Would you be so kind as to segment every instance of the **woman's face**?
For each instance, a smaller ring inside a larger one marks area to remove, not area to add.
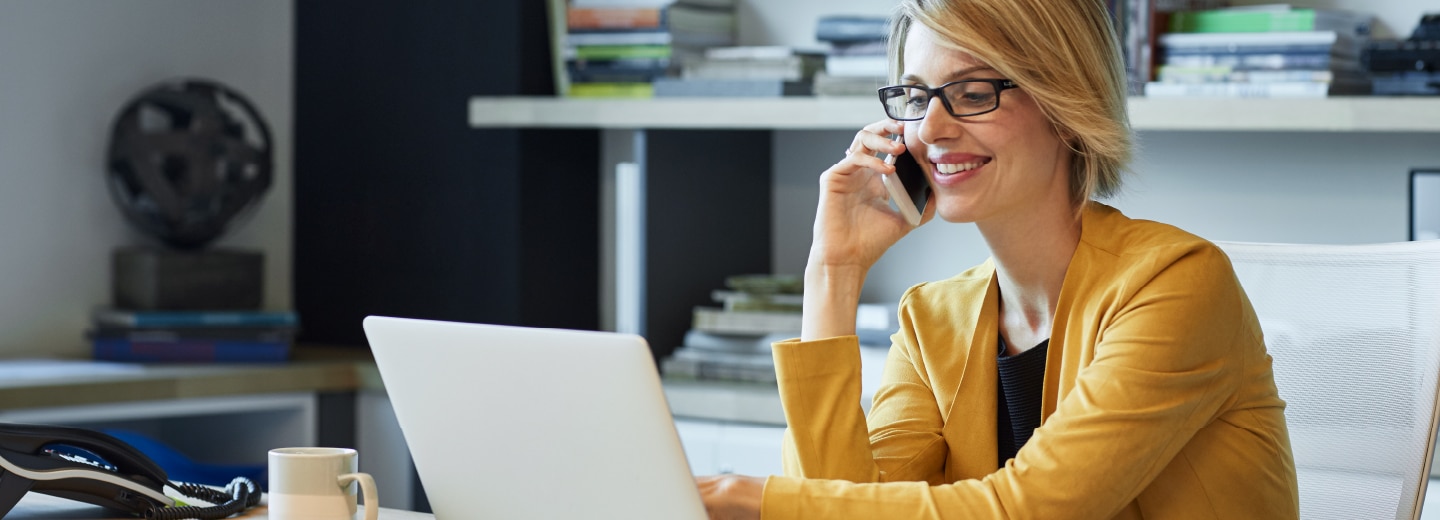
[[[1055,205],[1069,209],[1069,173],[1070,151],[1022,85],[1000,92],[999,109],[989,113],[961,118],[954,117],[938,99],[931,99],[923,120],[905,123],[905,145],[925,170],[934,190],[931,203],[937,205],[937,216],[949,222],[974,222],[1026,212],[1040,205]],[[941,46],[934,33],[918,23],[910,29],[904,49],[905,69],[900,83],[922,85],[932,88],[954,81],[966,79],[1007,79],[968,53]]]

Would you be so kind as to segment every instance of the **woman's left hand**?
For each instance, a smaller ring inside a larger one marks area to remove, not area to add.
[[[752,520],[760,518],[760,509],[765,478],[726,474],[722,475],[696,477],[696,482],[706,509],[711,520]]]

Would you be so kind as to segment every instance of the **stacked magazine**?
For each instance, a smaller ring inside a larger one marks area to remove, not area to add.
[[[707,47],[735,45],[736,17],[735,0],[574,0],[552,9],[554,13],[563,13],[563,33],[557,34],[557,59],[563,60],[563,67],[557,66],[556,75],[563,75],[560,92],[569,97],[627,97],[648,98],[654,95],[653,81],[673,75],[684,57],[702,52]]]
[[[781,275],[748,275],[731,277],[726,280],[726,288],[712,292],[712,298],[719,306],[696,307],[691,328],[685,336],[683,345],[662,362],[662,370],[667,378],[775,383],[776,376],[771,347],[774,342],[800,337],[803,283],[801,277]],[[896,304],[861,303],[856,312],[856,335],[861,347],[888,348],[896,328]]]
[[[798,276],[776,275],[744,275],[728,277],[725,289],[713,291],[712,298],[719,306],[695,307],[691,329],[686,334],[683,345],[662,362],[662,369],[667,377],[760,382],[776,381],[770,346],[772,342],[800,336],[802,280]]]
[[[256,311],[234,310],[199,311],[127,310],[103,308],[92,313],[92,328],[87,334],[92,344],[93,357],[98,360],[144,362],[278,362],[288,360],[298,322],[296,313],[288,311]]]
[[[885,16],[828,15],[820,18],[817,23],[815,39],[829,46],[824,69],[815,75],[814,89],[816,96],[875,96],[878,88],[887,84],[888,64],[886,41],[888,34],[889,21]]]
[[[1174,13],[1169,20],[1168,32],[1158,38],[1163,57],[1156,80],[1146,85],[1145,96],[1150,97],[1319,97],[1370,93],[1371,86],[1359,63],[1359,52],[1368,34],[1372,15],[1335,10],[1294,8],[1283,4],[1194,11]]]

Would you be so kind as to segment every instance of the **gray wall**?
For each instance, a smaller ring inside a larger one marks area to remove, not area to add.
[[[1141,132],[1139,153],[1125,191],[1111,203],[1131,216],[1169,222],[1212,240],[1335,243],[1399,241],[1408,238],[1408,172],[1413,167],[1440,167],[1440,134]],[[774,138],[774,271],[782,273],[803,273],[816,203],[819,173],[835,162],[855,133],[847,131],[776,132]],[[884,256],[868,276],[864,301],[892,302],[913,283],[948,277],[984,260],[989,252],[973,225],[957,225],[936,221],[907,236]],[[893,2],[889,0],[803,0],[771,3],[743,2],[741,13],[741,42],[814,46],[813,23],[823,13],[887,15]],[[1376,15],[1376,34],[1408,36],[1423,12],[1440,12],[1432,0],[1296,0],[1292,5],[1367,11]],[[1235,0],[1232,4],[1269,4],[1270,0]]]
[[[276,181],[258,212],[240,229],[218,245],[263,249],[267,255],[266,308],[290,308],[290,271],[292,71],[292,5],[290,0],[113,0],[0,0],[0,356],[88,354],[83,335],[91,308],[109,301],[108,258],[112,247],[142,243],[145,239],[129,229],[109,198],[103,179],[103,157],[113,116],[129,98],[156,83],[179,76],[205,77],[225,83],[251,98],[271,126],[275,145]]]
[[[1408,239],[1408,172],[1415,167],[1440,167],[1440,134],[1337,133],[1153,132],[1139,134],[1140,152],[1122,195],[1109,202],[1130,216],[1171,223],[1211,240],[1342,244],[1399,241]],[[774,267],[776,272],[803,273],[816,203],[819,173],[835,162],[854,134],[842,131],[775,133],[775,174]],[[904,238],[882,258],[867,278],[865,301],[892,302],[913,283],[948,277],[984,260],[990,253],[972,224],[951,224],[936,220]]]

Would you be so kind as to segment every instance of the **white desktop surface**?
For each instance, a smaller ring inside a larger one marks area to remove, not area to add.
[[[133,517],[116,516],[111,512],[97,506],[35,493],[28,493],[5,518],[19,520],[83,520],[87,519],[106,520],[133,520]],[[1440,479],[1432,479],[1424,503],[1421,520],[1440,520]],[[434,516],[429,514],[381,508],[379,518],[383,520],[434,520]],[[263,506],[246,514],[234,518],[241,519],[264,519],[269,517]],[[356,518],[363,518],[363,504],[361,508],[362,513],[357,513]]]
[[[36,493],[28,493],[5,518],[17,520],[84,520],[88,519],[107,520],[134,520],[134,516],[117,516],[117,512],[89,504]],[[434,516],[430,514],[396,510],[381,507],[379,514],[379,520],[434,520]],[[267,509],[263,505],[242,515],[232,518],[241,519],[268,519]],[[363,519],[364,505],[354,518]]]

